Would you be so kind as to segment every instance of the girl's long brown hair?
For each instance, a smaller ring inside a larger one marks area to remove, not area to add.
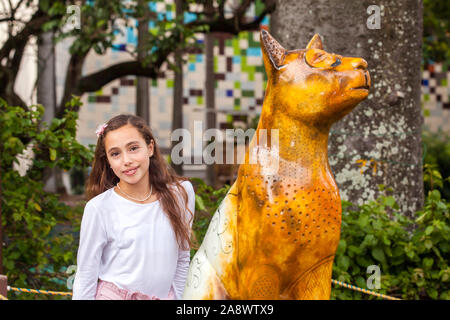
[[[104,140],[108,132],[112,131],[129,124],[135,127],[141,134],[147,145],[154,141],[154,152],[150,162],[149,171],[149,179],[154,191],[160,195],[160,202],[164,211],[168,217],[170,221],[176,237],[178,244],[183,250],[187,250],[194,245],[190,238],[190,229],[189,224],[193,218],[193,214],[188,207],[188,198],[186,190],[181,186],[180,182],[190,179],[184,177],[178,176],[171,166],[170,167],[161,155],[159,148],[153,136],[150,128],[148,127],[143,119],[135,115],[121,114],[109,120],[105,129],[98,139],[95,151],[95,155],[91,172],[88,179],[86,189],[86,198],[89,200],[96,196],[113,187],[120,181],[111,168],[108,162],[104,144]],[[173,189],[168,187],[173,184],[183,197],[185,209],[190,213],[189,221],[182,217],[182,206],[177,199]]]

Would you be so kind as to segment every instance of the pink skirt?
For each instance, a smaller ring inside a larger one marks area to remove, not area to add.
[[[137,291],[135,292],[130,292],[127,290],[118,288],[117,286],[110,282],[99,280],[96,293],[95,299],[97,300],[162,300],[158,297],[155,294],[150,296],[143,293]],[[161,299],[163,300],[175,300],[175,294],[172,286],[166,299]]]

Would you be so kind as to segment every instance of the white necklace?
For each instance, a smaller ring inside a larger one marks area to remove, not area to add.
[[[152,186],[151,184],[151,189],[149,193],[145,198],[146,199],[142,199],[142,200],[134,198],[129,195],[124,191],[120,188],[119,183],[116,184],[116,185],[121,192],[125,194],[125,195],[131,199],[136,201],[143,202],[150,198],[152,194]]]

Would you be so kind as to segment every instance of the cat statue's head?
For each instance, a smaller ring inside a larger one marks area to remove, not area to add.
[[[260,35],[264,63],[268,79],[265,99],[268,105],[270,113],[285,113],[291,118],[313,125],[330,125],[345,116],[360,102],[368,96],[371,81],[367,67],[367,63],[363,58],[346,57],[324,51],[322,41],[319,35],[314,35],[305,49],[289,50],[284,49],[266,30],[262,29]]]

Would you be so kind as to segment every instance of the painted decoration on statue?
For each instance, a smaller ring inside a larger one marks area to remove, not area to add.
[[[265,30],[261,30],[260,36],[264,63],[268,78],[267,87],[260,120],[256,131],[245,154],[245,162],[240,165],[237,178],[212,218],[203,242],[191,262],[183,299],[330,299],[332,266],[340,235],[341,215],[341,202],[338,189],[329,166],[327,153],[328,137],[331,125],[352,111],[369,94],[370,80],[366,61],[360,58],[346,57],[324,51],[320,36],[315,34],[305,49],[287,51]]]

